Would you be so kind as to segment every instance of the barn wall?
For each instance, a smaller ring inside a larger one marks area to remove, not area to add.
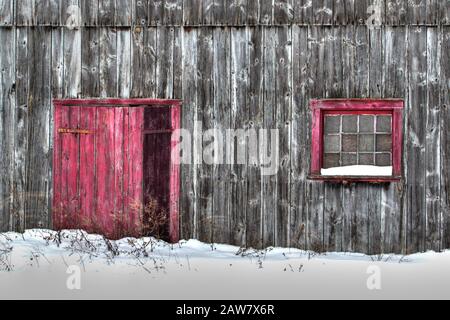
[[[276,176],[264,177],[256,166],[182,166],[181,237],[253,247],[290,246],[320,251],[396,252],[400,253],[450,248],[450,56],[449,1],[418,1],[382,0],[381,28],[369,28],[365,23],[369,1],[338,0],[310,1],[300,0],[250,1],[177,0],[143,1],[41,0],[25,1],[1,0],[0,5],[0,142],[1,148],[0,231],[51,226],[53,115],[52,98],[120,97],[184,99],[182,127],[193,130],[197,120],[202,122],[203,128],[279,128],[281,136],[280,157],[282,166]],[[347,98],[351,97],[402,98],[406,101],[405,119],[404,182],[384,186],[364,184],[341,186],[309,181],[310,121],[308,103],[311,98]]]

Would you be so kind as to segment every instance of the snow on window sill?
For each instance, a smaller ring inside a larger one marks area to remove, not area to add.
[[[393,166],[388,167],[368,166],[347,166],[345,167],[341,167],[326,169],[321,169],[321,175],[325,177],[335,176],[356,177],[393,177]]]

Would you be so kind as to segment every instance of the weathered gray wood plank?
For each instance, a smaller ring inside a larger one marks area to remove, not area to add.
[[[104,26],[114,26],[115,24],[116,7],[115,4],[116,4],[115,0],[99,0],[98,13],[98,19],[99,25]]]
[[[440,79],[442,103],[441,128],[441,201],[442,223],[443,227],[442,234],[442,248],[450,248],[450,124],[448,120],[450,117],[450,98],[448,93],[450,89],[449,85],[450,75],[450,27],[444,27],[442,36],[441,65],[441,74]]]
[[[131,26],[132,24],[132,18],[133,2],[129,0],[116,0],[115,11],[115,26]]]
[[[35,6],[34,12],[35,16],[35,23],[38,25],[48,25],[46,26],[55,25],[60,25],[60,1],[56,0],[35,0],[34,4]]]
[[[313,1],[311,0],[292,0],[292,4],[294,12],[293,23],[299,24],[302,25],[306,25],[312,23],[313,19]]]
[[[26,26],[33,25],[35,22],[34,18],[35,16],[35,11],[34,13],[35,8],[34,4],[35,0],[17,0],[16,3],[16,24],[19,26]]]
[[[131,91],[131,31],[128,29],[125,30],[119,29],[117,31],[117,75],[118,97],[123,98],[129,98]]]
[[[183,1],[181,0],[165,0],[164,3],[164,24],[170,26],[180,26],[182,25],[183,15]]]
[[[82,29],[82,52],[81,56],[82,64],[82,97],[99,97],[100,95],[100,48],[100,39],[99,30],[94,28]]]
[[[309,171],[310,163],[309,159],[310,147],[309,141],[311,133],[309,117],[309,101],[307,96],[309,72],[308,27],[302,27],[294,26],[292,30],[293,54],[292,60],[293,78],[292,82],[293,86],[292,118],[291,141],[291,183],[290,187],[291,197],[290,232],[290,246],[303,249],[306,249],[306,235],[307,213],[306,182]]]
[[[315,24],[326,25],[331,25],[333,21],[333,0],[316,0],[314,1],[313,2],[313,8],[312,6],[313,14],[313,21]],[[363,1],[365,0],[360,0]]]
[[[259,23],[265,25],[271,25],[273,22],[273,1],[275,0],[269,0],[265,1],[261,1],[260,3],[259,12]]]
[[[201,121],[204,132],[207,130],[213,129],[214,123],[213,115],[214,111],[213,61],[214,57],[213,48],[213,36],[212,29],[208,28],[202,28],[198,34],[198,67],[199,85],[197,93],[198,109],[199,116],[198,121]],[[203,157],[203,163],[198,168],[198,174],[199,192],[198,199],[199,203],[198,212],[198,229],[199,239],[207,243],[211,243],[213,234],[213,196],[214,188],[213,173],[211,163],[205,163],[208,159]],[[213,138],[209,137],[209,139],[204,139],[200,142],[204,151],[213,143]]]
[[[0,26],[9,26],[13,25],[15,21],[14,16],[14,0],[0,0]]]
[[[117,97],[118,93],[117,70],[117,33],[115,28],[111,28],[101,28],[99,31],[99,46],[100,50],[99,57],[99,73],[100,95],[102,97]]]
[[[229,28],[217,28],[213,30],[214,60],[213,76],[214,84],[214,126],[225,138],[226,130],[231,128],[231,119],[229,109],[231,102],[231,88],[230,81],[231,75],[230,71],[231,59],[231,33]],[[213,204],[213,242],[218,243],[230,243],[231,239],[231,227],[230,210],[232,205],[230,197],[231,184],[230,183],[230,166],[223,161],[221,163],[214,165],[213,172],[214,181]],[[257,204],[258,210],[260,204]],[[225,156],[221,157],[225,160]]]
[[[87,26],[97,26],[98,24],[99,4],[99,0],[80,0],[81,11],[82,15],[82,25]]]
[[[2,152],[0,156],[0,167],[2,174],[0,180],[0,231],[9,231],[13,226],[14,221],[12,209],[12,197],[14,173],[14,121],[16,105],[15,74],[15,30],[11,29],[0,29],[0,40],[2,44],[12,44],[4,46],[0,52],[0,67],[1,71],[0,80],[0,144]]]
[[[405,25],[407,20],[407,14],[408,10],[407,1],[403,0],[385,0],[386,4],[385,3],[386,11],[385,9],[386,15],[386,24],[396,26],[401,25]]]
[[[172,98],[173,96],[174,68],[173,56],[174,50],[174,28],[170,27],[162,27],[158,28],[157,41],[157,68],[156,73],[157,95],[158,98],[165,99]]]
[[[146,26],[149,24],[149,0],[133,0],[132,2],[133,7],[132,16],[133,25],[137,25]]]
[[[274,0],[274,24],[279,25],[288,25],[292,23],[294,16],[294,10],[292,0]]]
[[[291,29],[287,27],[278,27],[276,30],[276,91],[276,127],[279,131],[280,138],[279,143],[279,165],[277,175],[277,201],[276,246],[287,247],[289,240],[290,196],[290,183],[291,161],[290,153],[291,141],[291,135],[292,91],[292,44]]]
[[[203,1],[201,0],[184,0],[183,3],[183,13],[184,25],[189,26],[197,26],[202,24],[202,19]]]
[[[426,249],[438,252],[441,248],[441,212],[440,201],[441,187],[440,183],[441,175],[441,166],[440,129],[440,118],[441,114],[440,95],[440,85],[439,80],[441,48],[439,38],[439,28],[427,28],[427,108],[426,133],[426,153],[426,188],[425,192],[426,196]]]
[[[408,194],[407,201],[407,209],[410,216],[408,224],[410,229],[407,240],[407,248],[409,252],[421,252],[425,250],[425,221],[426,217],[425,188],[425,152],[426,128],[427,110],[427,35],[425,27],[413,27],[408,29],[408,80],[409,98],[406,112],[408,119],[407,123],[406,156],[408,168],[407,173]]]
[[[52,155],[50,151],[50,122],[51,100],[51,28],[32,28],[29,34],[28,48],[31,56],[29,70],[30,79],[34,79],[30,83],[29,92],[30,96],[29,105],[28,148],[26,158],[26,184],[25,207],[25,228],[45,228],[49,226],[51,200],[50,193],[51,178],[50,174],[51,161]]]
[[[150,0],[149,3],[149,25],[152,26],[157,26],[162,24],[163,23],[164,15],[164,0]]]
[[[193,129],[197,118],[197,84],[198,80],[197,67],[197,29],[185,29],[183,37],[185,54],[183,57],[183,111],[182,127]],[[190,239],[196,237],[196,223],[197,205],[196,201],[197,197],[197,177],[195,165],[183,165],[181,168],[181,195],[180,200],[181,222],[181,237],[185,239]]]
[[[249,1],[247,0],[247,24],[250,26],[258,25],[260,20],[260,9],[261,5],[260,1]]]
[[[384,98],[403,98],[407,96],[407,89],[406,78],[407,74],[406,53],[406,27],[386,27],[384,34],[384,50],[385,60],[384,67]],[[384,253],[405,253],[401,251],[406,248],[406,209],[404,205],[405,189],[403,182],[399,183],[391,184],[387,190],[383,192],[382,197],[383,208],[382,209],[382,217],[384,220],[382,227],[384,228],[383,243]],[[405,157],[404,158],[403,165],[407,164]],[[405,114],[405,123],[407,118]],[[406,126],[404,129],[406,135]]]
[[[263,99],[264,95],[264,71],[263,67],[264,63],[264,50],[263,46],[264,42],[264,35],[262,27],[257,27],[249,30],[248,41],[249,39],[249,72],[248,85],[249,89],[247,93],[248,129],[258,131],[263,129],[264,119],[264,103]],[[261,187],[262,179],[262,173],[259,162],[259,152],[252,156],[254,157],[249,157],[247,187],[248,192],[247,199],[247,227],[246,238],[247,247],[258,248],[262,248],[262,222],[261,209],[262,201],[261,197],[262,191]]]
[[[407,11],[407,18],[408,24],[415,25],[419,25],[426,24],[427,20],[427,8],[430,4],[430,2],[429,1],[421,0],[410,0],[409,2],[408,0]]]
[[[245,129],[246,125],[246,103],[248,88],[248,44],[246,30],[245,28],[231,28],[231,128],[236,129]],[[238,147],[248,147],[248,141],[243,141],[242,137],[238,137],[234,141],[229,150],[237,150],[229,153],[234,159],[232,159],[231,173],[232,177],[231,186],[231,204],[232,202],[231,212],[232,244],[239,246],[246,246],[246,222],[247,186],[247,167],[239,163],[239,156],[235,158],[233,155],[238,153]],[[244,158],[248,158],[246,152]]]

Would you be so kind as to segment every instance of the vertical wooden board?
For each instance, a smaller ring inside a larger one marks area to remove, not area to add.
[[[13,129],[14,135],[14,157],[13,182],[12,186],[13,192],[13,208],[12,220],[13,229],[19,231],[23,231],[25,227],[24,219],[25,215],[25,195],[26,181],[25,166],[28,142],[27,138],[28,122],[29,77],[29,68],[28,32],[28,28],[16,28],[16,103],[17,107],[15,111],[14,121],[15,125]]]
[[[114,204],[114,220],[113,235],[114,239],[119,239],[130,235],[130,232],[127,228],[128,221],[124,211],[124,196],[125,191],[124,178],[124,124],[126,108],[121,107],[119,108],[114,108],[114,128],[113,132],[114,138],[113,150],[110,149],[114,156],[114,160],[113,164],[114,170],[114,183],[111,187],[114,196],[113,200]]]
[[[151,0],[132,0],[132,10],[133,8],[132,15],[132,19],[133,25],[147,26],[149,23],[149,1]]]
[[[87,26],[97,26],[98,24],[99,12],[99,0],[80,0],[81,11],[82,17],[82,25]],[[129,2],[127,1],[120,1],[123,2]]]
[[[34,19],[35,15],[34,10],[35,10],[35,6],[34,4],[35,0],[17,0],[16,3],[16,22],[17,26],[28,26],[33,25],[35,20]]]
[[[118,87],[117,78],[117,32],[115,28],[101,28],[99,32],[100,41],[99,44],[100,49],[99,62],[99,68],[100,96],[104,98],[109,97],[117,97],[117,91]]]
[[[341,98],[345,97],[343,82],[342,49],[342,36],[340,28],[334,28],[328,27],[323,29],[324,49],[324,66],[323,83],[322,85],[325,90],[325,98]],[[340,251],[342,244],[342,223],[343,219],[342,206],[342,186],[338,185],[332,185],[326,184],[325,188],[324,223],[324,251]]]
[[[433,250],[437,252],[441,249],[441,209],[440,205],[441,183],[441,174],[440,170],[441,166],[440,129],[441,103],[440,100],[440,85],[439,83],[441,58],[439,32],[439,28],[428,28],[427,32],[427,113],[426,136],[426,181],[426,250]]]
[[[81,92],[82,64],[82,57],[81,32],[80,30],[71,30],[65,29],[64,32],[64,98],[77,98]]]
[[[294,16],[294,10],[292,0],[274,0],[274,24],[278,25],[282,25],[291,24],[293,20]]]
[[[82,30],[82,51],[81,55],[82,65],[82,88],[81,92],[83,97],[98,97],[100,94],[100,78],[99,74],[100,64],[99,66],[100,60],[99,61],[100,53],[100,43],[99,30],[96,28],[87,28]]]
[[[125,30],[121,29],[117,31],[117,77],[118,93],[118,97],[123,98],[130,98],[131,82],[131,32],[129,29]]]
[[[440,24],[443,25],[448,26],[450,23],[450,0],[443,0],[445,1],[440,1],[440,9],[439,7],[440,15]]]
[[[184,25],[189,26],[198,26],[202,24],[202,19],[203,1],[201,0],[184,0],[183,3],[183,17]]]
[[[259,1],[247,1],[247,25],[252,26],[258,25],[260,20],[260,12],[261,2]]]
[[[198,74],[199,78],[198,95],[197,99],[198,103],[198,113],[200,116],[197,121],[201,121],[203,130],[208,130],[213,129],[214,124],[213,115],[214,92],[213,81],[213,36],[212,29],[208,28],[201,28],[198,33]],[[198,168],[199,186],[199,190],[198,199],[199,203],[198,222],[198,229],[199,239],[204,242],[208,243],[212,242],[213,206],[213,197],[214,189],[213,185],[212,166],[203,162]],[[203,140],[202,142],[203,151],[212,142]]]
[[[354,79],[355,96],[361,98],[367,98],[369,94],[369,41],[368,28],[364,26],[355,26],[355,66],[353,70],[354,73],[352,75]]]
[[[323,251],[328,252],[342,252],[342,225],[343,221],[342,204],[342,186],[336,185],[326,185],[325,188],[324,215],[324,247]]]
[[[392,26],[394,26],[405,25],[407,20],[408,5],[408,1],[404,0],[385,0],[386,24]]]
[[[429,25],[438,25],[439,23],[439,14],[440,16],[439,5],[440,1],[438,0],[429,0],[426,4],[426,24]]]
[[[98,21],[99,25],[104,26],[113,26],[115,25],[116,5],[116,1],[114,0],[99,0],[98,19]],[[120,13],[123,14],[123,12]]]
[[[125,191],[124,215],[127,228],[133,236],[142,236],[142,221],[143,199],[143,136],[142,134],[144,119],[143,120],[144,108],[134,108],[130,107],[126,113],[124,125],[125,126],[124,133],[124,164],[123,168],[124,172],[124,185]]]
[[[382,199],[381,194],[382,194],[381,190],[384,186],[376,185],[371,185],[368,189],[368,221],[368,247],[366,252],[370,255],[378,255],[382,254],[382,224],[381,226],[382,219],[381,215],[382,211],[381,208],[382,204],[381,199]]]
[[[115,9],[116,12],[115,17],[115,26],[123,26],[123,27],[132,25],[132,11],[133,1],[127,0],[116,0]]]
[[[426,24],[427,20],[427,6],[428,8],[430,6],[430,2],[425,0],[410,0],[409,2],[408,0],[407,13],[407,23],[410,25],[419,25]]]
[[[194,128],[197,117],[197,84],[198,80],[197,67],[197,29],[184,29],[184,47],[185,53],[183,57],[183,106],[184,110],[183,115],[182,127],[192,132]],[[181,197],[180,201],[181,231],[182,238],[189,239],[196,237],[196,223],[197,203],[196,199],[197,191],[197,171],[193,163],[194,157],[191,157],[191,164],[184,164],[181,168]]]
[[[213,115],[214,123],[214,128],[220,132],[224,136],[231,123],[229,108],[231,103],[230,84],[230,60],[231,54],[230,29],[226,28],[217,28],[213,30],[214,60],[213,74],[214,88],[214,111]],[[223,161],[213,166],[213,177],[217,178],[214,183],[213,202],[213,242],[218,243],[230,243],[231,238],[230,213],[230,209],[232,205],[230,201],[230,166]]]
[[[293,23],[299,24],[302,25],[307,25],[313,22],[313,1],[309,0],[292,0],[292,4],[294,12]]]
[[[290,196],[290,183],[291,161],[290,155],[291,139],[290,132],[291,134],[292,96],[292,45],[291,28],[287,27],[278,27],[276,30],[276,78],[276,127],[280,133],[279,156],[279,166],[277,174],[277,194],[276,240],[275,245],[283,247],[288,247],[289,238]]]
[[[226,13],[227,1],[209,0],[203,0],[202,23],[204,25],[224,25],[226,22]]]
[[[231,26],[241,26],[246,24],[247,16],[247,8],[248,0],[225,0],[226,2],[226,12],[227,24]]]
[[[62,26],[67,26],[71,30],[78,28],[82,25],[82,15],[83,13],[80,6],[81,6],[80,0],[62,0],[59,2],[60,6],[60,14],[61,12],[60,20]],[[98,0],[94,0],[94,2],[96,1]]]
[[[31,54],[29,74],[30,78],[36,81],[30,81],[30,94],[29,125],[28,129],[29,145],[26,163],[26,175],[27,183],[25,203],[26,210],[25,214],[26,224],[26,228],[44,228],[49,226],[50,209],[51,207],[50,201],[51,177],[50,173],[51,161],[50,139],[51,135],[50,121],[51,103],[51,30],[48,28],[34,28],[30,32],[33,41],[27,43]]]
[[[248,89],[248,46],[246,28],[231,28],[231,129],[244,129],[246,125],[246,100]],[[233,204],[231,208],[231,222],[232,244],[239,246],[245,246],[246,238],[246,214],[247,192],[246,188],[247,182],[247,166],[236,164],[236,159],[232,160],[231,173],[232,177],[231,188],[231,203]],[[236,146],[248,146],[248,142],[240,140],[238,137],[231,147],[235,150]],[[229,154],[234,158],[235,152]]]
[[[356,210],[356,187],[357,186],[353,185],[343,187],[342,200],[342,210],[343,214],[342,231],[342,252],[352,252],[353,248],[353,240],[352,236],[353,232],[353,214]]]
[[[52,80],[52,97],[60,99],[63,98],[64,78],[64,45],[63,28],[56,28],[52,30],[52,74],[51,78]]]
[[[173,59],[174,51],[174,36],[175,36],[173,27],[160,27],[157,31],[157,46],[156,44],[157,52],[156,79],[157,91],[157,97],[161,99],[168,99],[173,97],[174,69],[174,63]]]
[[[132,42],[132,69],[131,74],[132,92],[132,96],[141,98],[148,97],[156,97],[157,93],[156,79],[157,61],[157,28],[150,27],[152,28],[142,28],[138,33],[137,29],[133,34]]]
[[[112,190],[115,183],[115,162],[114,130],[115,112],[114,108],[100,107],[97,110],[97,120],[96,143],[95,147],[96,151],[96,157],[95,161],[96,171],[96,184],[95,188],[96,192],[95,199],[96,199],[95,218],[91,225],[91,232],[95,232],[95,230],[101,230],[103,234],[109,237],[113,236],[115,215],[114,208],[114,199],[116,195]]]
[[[293,77],[292,125],[291,132],[291,203],[290,226],[290,246],[297,248],[306,249],[306,228],[307,218],[306,214],[307,210],[306,185],[310,164],[309,158],[310,148],[309,140],[311,136],[309,122],[309,101],[307,96],[309,73],[308,28],[304,27],[293,26],[292,31],[293,53],[292,61]]]
[[[91,134],[81,135],[79,137],[79,183],[79,224],[77,227],[85,229],[89,229],[96,216],[95,205],[95,191],[94,189],[96,177],[95,156],[96,123],[96,108],[87,107],[85,108],[80,108],[79,121],[79,129],[88,130],[92,132]]]
[[[258,1],[260,2],[260,6],[259,11],[260,11],[259,16],[259,23],[265,25],[271,25],[273,21],[273,16],[274,12],[273,10],[274,0],[268,0],[266,1]]]
[[[57,220],[56,222],[56,229],[67,229],[76,228],[80,223],[80,202],[78,185],[79,171],[79,136],[75,134],[66,134],[58,133],[60,142],[61,161],[61,211],[56,213]],[[77,128],[79,124],[80,108],[78,107],[61,107],[61,128]]]
[[[307,181],[307,199],[309,199],[307,215],[307,239],[308,250],[319,252],[323,252],[324,238],[324,184],[319,182]],[[322,98],[326,95],[323,84],[324,80],[325,39],[324,28],[315,26],[309,27],[308,45],[308,49],[310,53],[309,65],[317,67],[311,67],[309,75],[309,80],[308,95],[310,99],[315,98]]]
[[[402,98],[407,96],[406,89],[407,86],[406,81],[407,68],[406,61],[406,29],[403,27],[388,27],[385,29],[384,50],[385,61],[383,70],[384,76],[384,97],[389,98]],[[382,213],[384,218],[383,228],[385,229],[383,240],[384,252],[389,253],[402,253],[406,246],[406,210],[403,199],[405,190],[402,183],[391,184],[387,191],[383,192],[382,196],[383,202],[383,209]],[[403,165],[407,164],[405,157],[404,158]],[[408,116],[405,115],[405,123]]]
[[[450,27],[443,27],[441,58],[441,74],[440,79],[442,103],[441,126],[441,201],[442,223],[442,249],[450,248],[450,125],[447,119],[450,119],[450,98],[448,94],[449,90],[450,68]]]
[[[183,22],[183,0],[165,0],[164,3],[164,25],[171,26],[182,26]]]
[[[53,25],[60,25],[60,1],[56,0],[34,0],[35,10],[34,8],[35,20],[36,25],[44,25],[48,26]]]
[[[355,0],[334,0],[333,19],[335,25],[344,25],[353,24],[354,22],[354,18]]]
[[[408,117],[407,136],[406,145],[405,143],[407,162],[407,182],[409,195],[407,197],[407,210],[410,216],[408,227],[410,228],[407,240],[408,248],[408,252],[423,252],[425,249],[425,219],[426,215],[425,182],[425,151],[426,129],[427,109],[427,35],[426,28],[422,27],[413,27],[408,29],[408,67],[409,99],[406,112]]]
[[[247,99],[248,120],[249,120],[248,126],[249,130],[255,130],[258,132],[263,129],[264,119],[264,71],[263,67],[264,63],[264,48],[263,27],[249,28],[248,41],[249,39],[249,71]],[[250,157],[248,165],[247,196],[247,233],[246,241],[247,247],[258,248],[262,248],[262,221],[261,210],[262,200],[261,196],[262,192],[261,185],[262,181],[261,170],[258,158]]]
[[[163,0],[150,0],[149,3],[149,25],[152,26],[158,26],[162,24],[164,20],[164,9],[165,1]]]
[[[369,47],[370,53],[369,60],[370,58],[369,73],[369,93],[370,97],[375,98],[382,98],[384,91],[384,79],[383,75],[384,57],[384,47],[383,30],[379,29],[369,29]]]
[[[182,100],[183,95],[183,56],[184,52],[183,45],[183,29],[180,27],[175,27],[174,30],[173,61],[173,98]]]
[[[137,27],[133,30],[131,30],[131,97],[142,97],[144,93],[144,87],[145,85],[143,76],[144,62],[144,52],[145,44],[144,33],[143,27]]]
[[[14,0],[1,0],[0,3],[0,25],[7,26],[11,26],[15,22],[14,15],[14,4],[15,4]]]
[[[6,45],[0,51],[0,70],[1,68],[0,81],[1,86],[0,93],[0,145],[2,151],[0,157],[0,166],[2,174],[0,180],[0,230],[7,231],[11,230],[13,220],[11,207],[12,201],[12,193],[14,158],[14,112],[16,108],[15,98],[15,29],[0,29],[0,42]]]
[[[60,228],[62,224],[61,218],[62,214],[62,186],[63,182],[62,171],[62,153],[61,136],[58,132],[59,128],[62,128],[63,106],[55,106],[54,117],[54,148],[52,168],[53,192],[52,221],[52,227],[56,229]]]
[[[331,25],[333,21],[333,0],[316,0],[314,1],[313,2],[313,8],[312,6],[314,20],[313,18],[313,20],[314,24],[325,25]],[[362,0],[360,1],[364,1],[366,0]]]
[[[276,129],[276,103],[276,72],[276,47],[274,39],[276,38],[276,28],[263,28],[264,38],[264,62],[263,66],[264,72],[264,119],[263,128],[268,131],[265,138],[268,146],[271,146],[270,142],[272,137],[270,130]],[[263,247],[273,246],[276,240],[276,225],[275,223],[277,215],[277,175],[271,175],[267,174],[262,176],[262,210],[263,232]],[[265,148],[268,150],[260,150],[260,153],[269,156],[273,152],[277,152],[270,147]]]

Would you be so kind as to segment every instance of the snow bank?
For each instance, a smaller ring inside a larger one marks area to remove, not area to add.
[[[378,176],[382,177],[387,176],[393,176],[393,167],[388,167],[366,166],[347,166],[345,167],[341,167],[326,169],[322,169],[321,174],[324,176]]]

